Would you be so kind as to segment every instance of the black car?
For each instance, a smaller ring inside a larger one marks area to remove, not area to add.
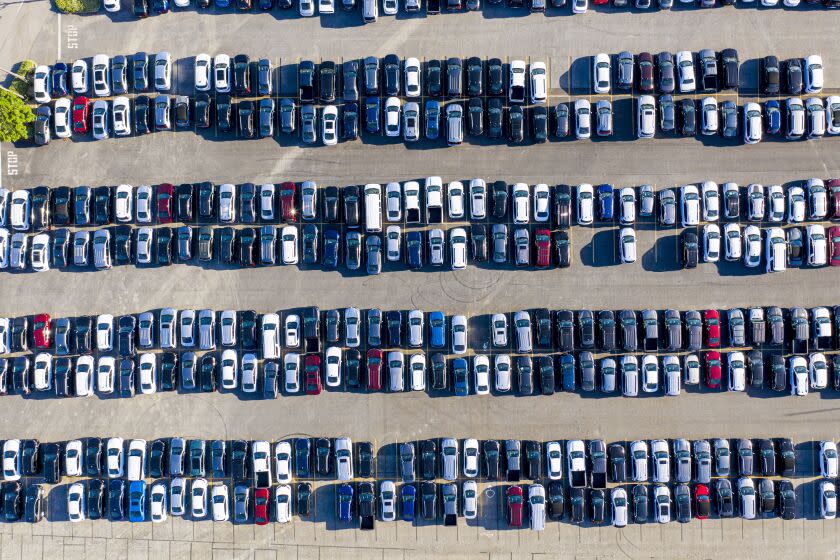
[[[571,262],[571,251],[569,235],[566,231],[557,231],[552,233],[557,264],[560,268],[566,268],[570,266]]]
[[[780,438],[778,441],[778,456],[779,454],[778,475],[789,478],[795,476],[795,453],[792,441],[788,438]]]
[[[51,239],[51,266],[54,268],[65,268],[69,265],[70,261],[69,249],[71,236],[69,230],[62,228],[53,231]]]
[[[539,377],[541,393],[544,395],[552,395],[555,391],[555,374],[554,363],[551,357],[543,355],[537,359],[537,365]]]
[[[256,107],[253,101],[245,100],[247,101],[240,101],[237,107],[238,111],[238,124],[239,136],[243,138],[253,138],[255,135],[254,122],[254,118]]]
[[[437,487],[434,482],[426,481],[420,484],[420,487],[422,515],[425,520],[434,521],[437,517],[437,506],[436,502],[437,494]]]
[[[72,213],[72,190],[68,187],[64,186],[60,186],[50,190],[50,199],[52,224],[58,226],[63,226],[70,225]]]
[[[125,515],[125,482],[121,479],[109,479],[109,496],[108,500],[109,506],[110,519],[114,521],[119,521],[124,519]]]
[[[51,212],[50,195],[50,189],[45,186],[38,186],[31,190],[30,195],[30,200],[31,228],[37,232],[43,231],[49,227],[51,222],[50,217]]]
[[[591,522],[596,525],[603,524],[605,517],[605,492],[601,489],[589,489],[589,495],[591,510]]]
[[[483,84],[484,80],[483,72],[482,61],[479,57],[469,57],[466,62],[467,86],[467,96],[482,96],[484,92]]]
[[[102,468],[103,443],[101,439],[96,437],[90,437],[85,440],[84,461],[84,471],[86,476],[93,477],[99,476]]]
[[[426,84],[427,94],[432,97],[439,97],[442,93],[442,69],[441,60],[433,59],[426,62]]]
[[[3,511],[3,517],[6,522],[13,522],[18,521],[22,516],[23,512],[22,485],[18,482],[5,482],[2,489]]]
[[[350,185],[343,188],[343,209],[345,225],[349,228],[357,228],[360,224],[360,190],[358,186],[354,185]]]
[[[124,358],[120,363],[118,373],[118,389],[120,397],[127,398],[134,396],[135,392],[135,371],[133,358]]]
[[[114,230],[114,245],[115,249],[114,264],[121,265],[132,264],[134,261],[134,255],[132,239],[132,230],[131,226],[125,225],[119,225]]]
[[[209,128],[212,123],[211,111],[213,102],[209,94],[205,92],[198,92],[195,97],[194,105],[195,123],[198,128]]]
[[[316,80],[315,63],[308,60],[299,61],[298,68],[298,97],[302,103],[311,103],[315,101]]]
[[[148,0],[133,0],[132,9],[134,15],[139,18],[144,18],[148,17],[149,13],[149,9]]]
[[[346,349],[344,357],[344,372],[347,385],[352,388],[358,388],[361,383],[361,355],[359,351],[355,349]]]
[[[560,103],[555,106],[553,113],[554,122],[553,131],[554,135],[558,138],[564,138],[569,135],[570,127],[569,107],[567,103]]]
[[[248,56],[243,54],[237,54],[232,61],[232,68],[233,90],[237,95],[243,96],[251,93],[251,84],[250,61]]]
[[[201,359],[199,369],[199,387],[202,392],[212,392],[216,390],[216,359],[214,355],[210,354],[204,354]]]
[[[435,440],[431,439],[419,441],[419,463],[420,477],[424,480],[434,480],[437,476],[437,446]]]
[[[492,213],[494,218],[498,220],[502,220],[507,216],[508,196],[508,187],[506,182],[502,181],[495,181],[492,185],[490,190],[493,204],[492,205],[493,208]]]
[[[566,352],[574,350],[574,315],[572,311],[568,310],[560,310],[555,313],[557,344],[558,350]]]
[[[736,89],[739,84],[739,60],[737,50],[730,48],[726,48],[721,51],[720,56],[720,65],[722,72],[722,80],[720,84],[723,89]]]
[[[541,476],[541,447],[539,442],[530,440],[524,442],[524,456],[523,458],[527,468],[528,477],[533,480],[540,480]],[[550,357],[547,357],[550,361]]]
[[[322,61],[319,66],[318,71],[319,94],[320,102],[327,103],[334,101],[336,96],[336,83],[337,79],[335,62],[330,61]]]
[[[30,393],[32,385],[32,379],[31,381],[32,371],[28,358],[24,356],[15,357],[12,363],[12,367],[13,389],[16,394],[27,395]]]
[[[585,517],[586,505],[585,492],[583,488],[571,488],[570,491],[569,503],[570,519],[572,523],[579,524],[583,523]]]
[[[470,235],[472,250],[472,258],[477,262],[486,262],[488,258],[488,253],[487,230],[485,224],[473,224],[470,228]]]
[[[390,96],[396,96],[400,94],[400,61],[396,54],[390,54],[385,56],[383,60],[384,84],[384,94]]]
[[[43,500],[44,494],[41,484],[30,484],[26,487],[24,501],[24,509],[23,520],[29,523],[38,523],[44,516],[44,504]]]
[[[477,97],[469,99],[467,110],[467,114],[468,134],[475,136],[481,136],[484,131],[483,117],[484,113],[482,98]]]
[[[433,354],[431,359],[432,381],[432,388],[435,390],[445,390],[448,385],[448,377],[446,359],[443,354],[439,353]]]
[[[539,143],[545,142],[548,137],[548,113],[546,108],[542,106],[537,106],[530,109],[531,117],[531,131],[534,142]]]
[[[40,474],[41,464],[40,445],[38,441],[34,439],[26,439],[21,441],[21,462],[23,475],[31,476]]]
[[[761,71],[761,88],[764,94],[769,95],[776,95],[780,93],[780,81],[781,71],[779,61],[776,56],[770,55],[762,58]]]
[[[388,344],[392,347],[401,347],[401,315],[400,311],[392,311],[394,310],[386,312],[385,319],[388,335]]]
[[[158,386],[160,391],[171,391],[175,390],[176,379],[178,360],[178,354],[174,352],[162,352],[160,355],[160,362],[158,368]]]
[[[380,98],[376,97],[367,97],[365,100],[365,120],[366,132],[373,134],[379,134],[381,127],[381,114],[380,107],[381,105]]]
[[[316,264],[318,261],[318,246],[319,242],[318,227],[313,224],[307,224],[303,226],[302,237],[302,259],[304,264]]]
[[[504,74],[502,61],[498,58],[491,58],[487,63],[487,92],[489,95],[498,96],[504,94]]]
[[[316,473],[319,475],[327,475],[330,473],[331,459],[331,443],[329,439],[321,437],[315,440]]]
[[[344,101],[359,101],[358,77],[360,66],[358,60],[345,60],[342,65],[342,97]]]
[[[257,245],[257,235],[254,228],[244,228],[238,231],[237,239],[238,251],[238,261],[241,266],[250,267],[255,266]]]
[[[203,182],[195,185],[194,186],[198,194],[198,219],[201,221],[209,221],[215,219],[215,188],[212,182]]]
[[[44,443],[42,447],[43,467],[43,475],[47,484],[58,484],[61,480],[61,469],[60,469],[62,454],[62,450],[60,444],[56,443]]]
[[[538,308],[534,310],[534,325],[536,328],[536,347],[539,349],[550,349],[552,342],[552,332],[551,315],[549,310],[545,308]]]
[[[301,517],[305,518],[311,516],[311,496],[312,492],[310,483],[304,482],[299,482],[296,487],[296,513]]]
[[[249,450],[248,443],[244,440],[235,440],[231,442],[230,461],[230,471],[232,479],[241,479],[246,478],[249,474]]]
[[[11,344],[13,352],[20,352],[27,351],[29,347],[28,338],[28,318],[20,316],[15,318],[12,320],[11,333]]]
[[[128,357],[133,356],[135,352],[136,322],[136,318],[132,315],[125,315],[120,317],[118,327],[118,346],[120,357]]]
[[[166,444],[164,439],[158,439],[151,442],[148,461],[149,476],[153,478],[159,478],[164,476],[167,474],[165,466],[166,452]]]
[[[238,198],[239,206],[239,221],[243,223],[256,223],[256,186],[252,183],[243,183],[238,188],[240,194]]]
[[[373,447],[370,442],[362,441],[355,444],[357,455],[357,473],[360,478],[367,478],[373,476],[374,472],[374,466],[375,459]]]
[[[74,221],[75,225],[79,226],[86,225],[90,225],[91,204],[92,192],[90,186],[79,186],[74,189],[73,201]]]
[[[138,135],[143,134],[151,133],[151,128],[149,124],[151,116],[151,100],[148,96],[140,95],[134,99],[134,130]]]
[[[93,520],[103,519],[105,510],[105,482],[100,479],[97,478],[88,480],[86,496],[87,518]]]
[[[796,514],[796,498],[794,488],[792,484],[789,480],[780,480],[778,483],[778,498],[777,502],[778,510],[778,515],[785,520],[790,520],[795,518]]]
[[[256,311],[250,310],[240,311],[238,323],[239,337],[243,349],[254,350],[257,348],[257,320],[258,316]]]
[[[785,61],[784,66],[784,70],[786,90],[787,94],[796,95],[802,93],[803,89],[803,73],[802,60],[798,58],[793,58]]]
[[[231,131],[233,127],[232,117],[233,105],[231,96],[226,94],[222,94],[216,96],[216,121],[218,130],[223,131]]]
[[[359,134],[359,107],[357,102],[349,102],[344,104],[342,113],[341,138],[344,140],[354,140],[358,138]]]
[[[678,105],[680,118],[680,131],[682,135],[687,137],[696,135],[696,113],[694,101],[691,99],[683,98],[678,101]]]
[[[311,454],[311,441],[307,438],[297,438],[294,442],[294,460],[295,476],[299,478],[306,478],[311,476],[310,460]]]
[[[94,223],[97,225],[106,225],[111,223],[112,210],[111,193],[111,187],[107,186],[99,186],[94,191],[93,199],[94,217]]]
[[[517,356],[515,361],[516,369],[517,388],[520,395],[533,395],[533,374],[532,361],[529,356]]]
[[[566,496],[564,487],[561,481],[557,480],[549,482],[546,504],[547,514],[550,520],[561,520],[564,516],[566,508]]]
[[[8,394],[9,372],[9,361],[5,358],[0,358],[0,389],[2,389],[2,394]]]
[[[189,475],[195,477],[204,477],[206,472],[205,456],[206,450],[206,444],[204,440],[190,440],[188,446]]]
[[[463,64],[460,58],[455,57],[447,58],[446,65],[446,95],[450,97],[461,97],[463,90],[462,84],[463,68]]]
[[[424,259],[424,245],[422,232],[418,231],[407,231],[405,240],[406,246],[406,261],[409,268],[414,269],[418,269],[422,268]]]
[[[508,119],[508,140],[512,143],[521,143],[524,139],[524,113],[522,107],[518,105],[514,105],[509,108],[507,113]]]
[[[194,219],[194,189],[192,184],[185,183],[178,186],[175,191],[176,209],[176,219],[180,222],[192,222]]]
[[[487,119],[487,134],[489,138],[496,139],[503,137],[503,103],[501,99],[496,97],[488,98]]]

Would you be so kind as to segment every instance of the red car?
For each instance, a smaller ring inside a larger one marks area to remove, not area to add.
[[[721,357],[719,353],[715,351],[710,351],[705,354],[706,368],[706,386],[711,389],[716,389],[720,388],[722,379],[721,368]]]
[[[36,348],[41,349],[48,349],[51,345],[51,317],[47,314],[40,314],[35,316],[33,328],[33,334]]]
[[[72,129],[74,133],[81,134],[87,133],[88,127],[88,98],[84,96],[78,96],[73,99],[72,106]]]
[[[638,72],[638,86],[640,91],[647,93],[652,93],[654,90],[654,74],[653,70],[654,66],[654,60],[652,54],[648,52],[642,52],[637,56]]]
[[[536,266],[541,267],[548,267],[550,264],[550,231],[547,229],[536,229],[534,240],[536,252]]]
[[[712,348],[720,348],[720,318],[717,310],[705,310],[704,314],[706,346]]]
[[[833,213],[831,216],[832,219],[840,219],[840,179],[830,179],[825,182],[826,188],[830,195],[830,199],[833,201]]]
[[[383,356],[382,351],[378,349],[372,349],[367,351],[367,386],[368,390],[377,391],[381,390],[381,375],[380,375]]]
[[[305,376],[305,390],[307,395],[319,395],[321,392],[321,379],[320,375],[321,365],[321,359],[319,355],[309,354],[305,358],[304,366]]]
[[[508,522],[510,527],[522,527],[523,493],[521,486],[511,486],[506,490],[507,510]]]
[[[295,222],[297,218],[296,217],[295,200],[296,186],[294,182],[285,182],[280,185],[279,195],[281,207],[281,220],[287,222]]]
[[[832,266],[840,266],[840,226],[835,226],[828,229],[828,238],[830,245],[830,259],[829,264]]]
[[[171,184],[161,184],[156,186],[156,205],[158,221],[160,223],[170,223],[173,221],[172,214],[172,202],[174,194],[174,186]]]
[[[695,488],[695,511],[697,519],[707,519],[711,512],[711,505],[710,496],[708,488],[705,484],[697,484]]]
[[[257,488],[254,492],[254,518],[256,525],[265,525],[268,523],[269,491],[267,488]]]

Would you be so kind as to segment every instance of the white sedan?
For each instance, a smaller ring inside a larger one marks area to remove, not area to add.
[[[282,258],[284,264],[298,264],[298,230],[296,226],[292,225],[287,226],[283,227],[281,234],[282,246]]]
[[[719,226],[715,224],[706,224],[703,229],[704,253],[704,262],[714,263],[719,261],[721,249],[721,235]]]
[[[276,486],[275,493],[275,503],[276,521],[280,523],[286,523],[290,522],[292,517],[291,502],[291,486],[284,484]]]
[[[626,264],[635,262],[637,257],[636,238],[635,230],[631,228],[622,228],[619,232],[619,252],[621,262]]]

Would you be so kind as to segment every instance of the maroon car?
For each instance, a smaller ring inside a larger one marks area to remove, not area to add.
[[[383,357],[382,351],[378,349],[370,349],[367,353],[367,386],[368,390],[377,391],[381,390],[381,368]]]
[[[653,93],[654,89],[654,60],[652,54],[648,52],[642,52],[637,57],[639,84],[639,91],[646,93]]]
[[[535,259],[537,267],[548,267],[550,264],[550,231],[547,229],[536,229],[534,239],[536,257]]]
[[[305,391],[307,395],[317,395],[321,393],[321,380],[320,376],[321,364],[321,359],[319,355],[313,354],[307,354],[304,361],[305,387]]]
[[[174,190],[174,185],[165,183],[157,186],[155,195],[158,223],[171,223],[173,220],[172,214]]]
[[[826,181],[826,189],[830,194],[830,198],[833,203],[833,214],[831,215],[831,219],[840,219],[840,179],[830,179]]]
[[[295,204],[295,200],[296,186],[294,182],[285,182],[280,185],[280,190],[279,195],[281,207],[281,220],[287,222],[294,222],[297,220]]]

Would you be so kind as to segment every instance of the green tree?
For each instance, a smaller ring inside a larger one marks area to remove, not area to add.
[[[15,142],[29,137],[29,123],[33,122],[35,118],[33,110],[19,98],[13,94],[4,90],[0,90],[0,142]]]

